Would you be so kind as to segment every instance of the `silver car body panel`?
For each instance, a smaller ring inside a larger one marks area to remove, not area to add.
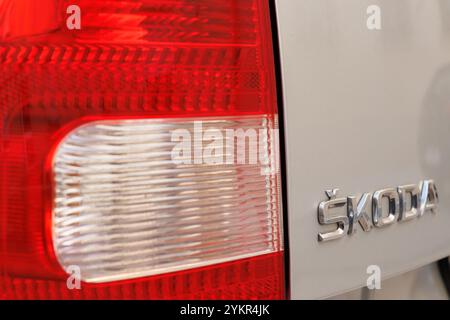
[[[289,242],[291,295],[293,299],[324,298],[365,286],[368,277],[367,266],[374,265],[380,266],[382,279],[387,279],[425,265],[450,254],[450,0],[276,0],[276,9],[280,47],[283,88]],[[318,224],[317,209],[319,202],[326,199],[324,190],[339,187],[341,195],[359,195],[385,188],[417,183],[425,179],[435,179],[440,197],[437,215],[427,214],[420,218],[364,232],[359,225],[356,234],[325,243],[318,243],[317,233],[331,229]],[[367,25],[367,7],[377,4],[381,10],[381,30],[368,30]]]

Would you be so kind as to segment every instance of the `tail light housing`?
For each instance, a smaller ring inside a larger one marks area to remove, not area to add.
[[[0,191],[0,298],[8,299],[284,299],[284,270],[280,176],[278,166],[277,106],[270,15],[267,1],[253,0],[147,0],[137,1],[47,0],[37,8],[32,0],[0,0],[0,140],[1,144]],[[75,4],[80,8],[81,30],[70,30],[66,27],[67,7]],[[80,272],[81,288],[68,288],[73,267]],[[29,17],[27,24],[20,24],[24,16]]]

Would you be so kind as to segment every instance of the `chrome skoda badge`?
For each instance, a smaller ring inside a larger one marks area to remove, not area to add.
[[[338,228],[333,231],[318,234],[318,240],[322,242],[334,240],[356,232],[358,223],[365,232],[371,231],[372,227],[381,228],[394,223],[410,220],[421,216],[428,212],[436,213],[438,201],[438,195],[436,186],[433,180],[425,180],[418,184],[406,185],[395,188],[391,188],[379,190],[373,193],[365,193],[358,199],[354,196],[338,197],[339,189],[326,190],[328,200],[320,202],[318,209],[318,219],[320,225],[329,225],[336,224]]]

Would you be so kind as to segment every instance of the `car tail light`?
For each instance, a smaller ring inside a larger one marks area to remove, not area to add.
[[[136,1],[48,0],[37,9],[33,0],[0,0],[0,142],[1,147],[0,224],[0,298],[12,299],[284,299],[284,267],[277,121],[276,88],[268,3],[261,0],[158,0]],[[68,30],[66,26],[66,7],[77,4],[81,11],[81,30]],[[69,288],[67,284],[74,270],[78,270],[82,288]],[[29,17],[27,25],[20,25],[23,16]]]

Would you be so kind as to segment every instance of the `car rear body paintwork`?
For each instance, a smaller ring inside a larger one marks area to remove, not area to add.
[[[276,0],[276,7],[283,87],[290,267],[291,298],[324,298],[367,285],[367,266],[379,265],[383,280],[432,262],[450,254],[450,0],[297,0]],[[317,234],[331,228],[318,225],[317,212],[318,203],[326,199],[324,190],[338,187],[342,196],[355,195],[401,185],[416,183],[425,179],[435,179],[441,201],[436,215],[429,213],[420,218],[376,229],[366,233],[358,226],[357,234],[326,243],[318,243]],[[366,24],[367,8],[370,4],[381,7],[382,30],[369,31]]]

